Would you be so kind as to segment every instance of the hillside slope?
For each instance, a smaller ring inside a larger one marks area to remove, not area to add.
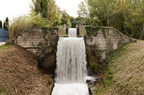
[[[36,57],[32,54],[28,52],[22,48],[21,48],[17,46],[13,46],[5,47],[0,46],[0,95],[50,95],[50,92],[53,85],[53,82],[48,75],[41,73],[37,67],[36,62]]]
[[[109,63],[109,69],[110,75],[108,75],[112,77],[112,80],[106,80],[105,81],[105,87],[102,88],[98,90],[96,95],[144,95],[144,41],[139,41],[136,43],[131,43],[126,45],[116,52],[111,59],[111,61]],[[109,81],[112,83],[110,85],[106,85]]]

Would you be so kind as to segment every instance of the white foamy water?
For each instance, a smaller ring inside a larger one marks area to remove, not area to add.
[[[56,83],[54,88],[53,91],[52,95],[89,95],[88,87],[87,84],[82,83],[84,84],[77,83],[69,84],[58,84]]]
[[[52,93],[52,95],[89,95],[88,87],[86,83],[86,79],[87,73],[86,64],[87,64],[86,60],[85,45],[83,37],[79,38],[77,38],[75,32],[74,32],[69,32],[71,36],[72,35],[74,36],[67,37],[63,37],[59,38],[58,44],[57,49],[58,47],[57,54],[57,66],[56,71],[55,84]],[[70,31],[72,29],[74,31],[73,27],[68,30]],[[76,32],[76,29],[75,30]]]
[[[69,28],[68,31],[69,37],[77,37],[77,29],[75,28]]]

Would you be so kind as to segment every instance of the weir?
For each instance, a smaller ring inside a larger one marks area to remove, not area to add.
[[[88,87],[86,83],[87,72],[86,65],[87,64],[86,60],[85,45],[84,38],[82,37],[78,38],[76,28],[69,28],[68,32],[69,36],[70,37],[60,37],[58,42],[57,51],[57,61],[56,65],[57,65],[56,71],[55,84],[52,93],[52,95],[89,95]]]

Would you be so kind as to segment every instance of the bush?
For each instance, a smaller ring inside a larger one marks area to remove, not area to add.
[[[8,30],[9,25],[9,21],[8,16],[4,22],[3,27],[5,30]]]
[[[43,16],[39,13],[39,14],[34,13],[36,12],[31,12],[29,16],[29,17],[31,20],[32,26],[35,27],[49,27],[51,25],[49,25],[47,20],[41,17]]]
[[[20,33],[27,31],[28,31],[33,27],[47,27],[51,25],[48,25],[46,20],[42,18],[40,14],[37,14],[36,16],[35,12],[31,12],[28,16],[24,15],[19,17],[14,18],[10,25],[9,30],[10,34],[10,38],[14,38],[15,37]]]
[[[32,25],[31,21],[29,17],[24,15],[25,16],[22,16],[14,18],[10,25],[9,29],[10,37],[10,38],[14,38],[16,36],[20,33],[26,31],[28,31],[32,26]]]

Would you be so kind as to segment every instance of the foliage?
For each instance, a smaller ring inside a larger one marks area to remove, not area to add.
[[[91,26],[87,25],[86,27],[85,25],[85,28],[87,32],[88,35],[91,36],[93,35],[96,36],[100,28],[100,27]]]
[[[12,38],[16,37],[19,33],[23,32],[28,31],[33,27],[49,27],[50,26],[46,21],[44,18],[42,18],[41,14],[37,14],[34,12],[32,12],[27,16],[24,15],[19,17],[14,18],[10,25],[9,30],[10,34],[10,38]]]
[[[0,94],[2,95],[6,95],[5,92],[5,90],[3,88],[1,91],[0,89]]]
[[[35,11],[38,15],[39,13],[43,16],[41,17],[47,17],[48,3],[49,0],[32,0],[34,6],[32,7],[32,11]]]
[[[49,0],[47,14],[47,18],[51,26],[52,25],[56,25],[57,21],[58,21],[57,10],[57,6],[54,0]]]
[[[0,46],[0,51],[12,46],[15,46],[12,44],[5,44]]]
[[[0,19],[0,29],[2,29],[2,21]]]
[[[95,18],[99,19],[100,21],[100,25],[105,26],[109,26],[109,21],[111,18],[113,14],[115,0],[87,0],[90,2],[88,2],[91,7],[90,8],[90,17],[94,19]]]
[[[60,12],[59,9],[56,4],[54,0],[32,0],[33,4],[33,6],[31,6],[32,10],[33,11],[37,14],[40,14],[43,19],[47,21],[47,25],[48,24],[52,26],[59,25],[60,23],[60,18],[61,20],[60,16]]]
[[[31,12],[28,17],[33,28],[34,27],[46,27],[50,26],[46,21],[44,18],[42,18],[41,14],[36,14],[35,12]]]
[[[62,12],[61,10],[61,24],[64,25],[64,24],[68,24],[70,16],[69,15],[66,11],[67,10],[63,10]]]
[[[131,37],[142,39],[144,39],[144,6],[144,1],[142,0],[109,0],[88,0],[87,5],[88,3],[90,22],[91,25],[108,26],[113,26],[124,33],[125,34]]]
[[[9,25],[9,21],[8,16],[4,22],[3,28],[6,30],[8,30]]]
[[[20,33],[26,31],[28,31],[32,26],[32,25],[31,21],[29,17],[24,15],[25,16],[22,16],[14,18],[10,25],[9,29],[10,37],[10,38],[14,38],[16,36]]]
[[[91,68],[93,72],[98,73],[96,74],[101,74],[105,72],[107,69],[107,68],[106,64],[99,64],[95,62],[91,62],[90,65]]]
[[[89,17],[88,14],[88,9],[84,1],[82,1],[78,6],[79,10],[77,12],[79,17],[89,18],[87,17]]]

